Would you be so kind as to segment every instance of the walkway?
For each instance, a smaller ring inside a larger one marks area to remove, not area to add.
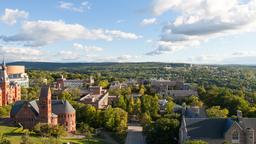
[[[136,124],[129,124],[128,127],[128,133],[127,135],[125,144],[146,144],[145,139],[142,134],[142,127]]]

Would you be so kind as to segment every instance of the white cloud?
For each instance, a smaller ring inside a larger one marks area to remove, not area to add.
[[[159,54],[163,53],[168,52],[168,48],[171,52],[178,46],[183,48],[190,47],[198,46],[201,42],[206,41],[210,39],[232,35],[246,32],[250,32],[255,31],[256,27],[256,0],[250,0],[246,3],[241,4],[238,0],[221,0],[219,1],[213,0],[155,0],[153,11],[156,15],[160,15],[167,11],[175,11],[181,14],[180,15],[163,27],[160,41],[164,41],[169,44],[164,47],[163,49],[162,45],[150,53],[157,53]]]
[[[114,38],[118,38],[121,39],[119,38],[128,39],[137,39],[142,38],[142,36],[134,34],[135,33],[129,33],[117,30],[107,30],[106,29],[105,34],[110,35],[112,35],[110,36]]]
[[[115,56],[105,56],[103,57],[101,56],[89,55],[85,57],[90,59],[86,59],[86,61],[101,62],[136,62],[136,60],[140,57],[138,56],[126,54],[123,54],[125,55]]]
[[[39,20],[37,21],[27,21],[23,23],[20,31],[18,34],[10,36],[0,36],[1,39],[6,42],[20,42],[18,41],[24,42],[26,46],[41,46],[53,43],[58,41],[65,40],[85,39],[88,40],[102,40],[111,41],[114,39],[137,39],[142,37],[135,34],[116,30],[93,29],[88,29],[85,27],[79,24],[66,24],[65,22],[61,21],[47,21]]]
[[[73,46],[74,48],[80,50],[88,52],[96,51],[97,52],[103,51],[103,48],[95,46],[88,46],[77,43],[74,43]]]
[[[155,18],[150,18],[148,19],[143,19],[141,23],[141,25],[146,26],[144,25],[149,25],[156,24],[157,23],[157,19]]]
[[[42,57],[45,52],[44,52],[40,50],[27,47],[23,47],[9,46],[0,46],[0,53],[5,56],[8,60],[9,61],[14,61],[29,60],[33,60],[37,61],[41,60]]]
[[[68,61],[72,60],[71,61],[79,60],[80,59],[80,55],[79,54],[72,51],[67,51],[63,50],[59,52],[56,56],[61,58],[63,60],[70,60]]]
[[[192,57],[191,57],[186,61],[189,62],[195,63],[199,63],[218,64],[216,63],[221,64],[255,64],[256,56],[256,52],[254,51],[238,51],[230,54],[227,53],[223,54],[208,54]]]
[[[59,6],[57,7],[64,9],[76,12],[84,12],[86,10],[90,10],[91,8],[91,6],[88,1],[86,1],[82,2],[79,6],[75,6],[74,4],[69,2],[59,1]]]
[[[4,15],[0,17],[0,20],[7,24],[12,25],[16,23],[18,19],[24,19],[28,17],[29,13],[25,11],[23,11],[16,9],[10,9],[6,8],[4,12]]]

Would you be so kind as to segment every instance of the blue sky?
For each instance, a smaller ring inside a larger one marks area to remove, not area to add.
[[[256,20],[256,0],[192,0],[94,0],[46,0],[42,1],[36,0],[0,0],[0,53],[9,61],[43,61],[66,62],[146,62],[150,61],[163,62],[177,62],[221,64],[233,63],[236,64],[255,64],[256,58],[255,38]]]

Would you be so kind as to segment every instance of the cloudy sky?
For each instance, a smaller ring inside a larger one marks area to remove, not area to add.
[[[59,1],[55,0],[0,0],[0,55],[4,56],[8,61],[43,61],[66,62],[144,62],[148,61],[167,62],[179,62],[221,64],[256,64],[256,0],[85,0],[63,0]]]

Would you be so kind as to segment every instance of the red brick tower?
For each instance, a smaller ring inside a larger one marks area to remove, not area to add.
[[[39,108],[40,122],[43,123],[51,124],[52,107],[51,100],[51,94],[50,87],[48,86],[43,86],[41,89],[41,91],[39,99]]]
[[[6,67],[5,60],[3,60],[2,65],[2,69],[0,75],[0,86],[2,91],[2,95],[0,103],[0,106],[4,106],[8,104],[9,85],[9,81],[6,69],[7,69]]]

